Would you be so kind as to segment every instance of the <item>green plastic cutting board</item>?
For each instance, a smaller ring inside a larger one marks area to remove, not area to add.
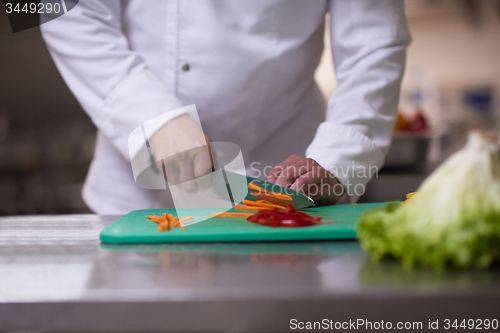
[[[310,240],[341,239],[356,239],[354,226],[361,213],[368,209],[382,207],[386,203],[376,203],[372,204],[342,205],[315,207],[301,210],[309,214],[323,217],[322,222],[336,222],[313,226],[297,228],[273,228],[249,222],[242,218],[213,218],[188,226],[186,230],[176,228],[167,232],[157,232],[158,225],[144,217],[153,213],[160,215],[165,212],[176,214],[174,209],[139,210],[133,211],[115,221],[101,232],[100,237],[101,241],[108,243],[157,243],[180,242],[234,242],[257,241],[287,241]],[[203,209],[197,209],[192,215],[203,213]]]

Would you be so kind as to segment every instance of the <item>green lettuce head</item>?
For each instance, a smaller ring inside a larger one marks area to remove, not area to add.
[[[368,211],[362,215],[356,227],[357,234],[363,248],[374,259],[392,257],[401,260],[406,267],[427,266],[439,269],[450,268],[487,268],[496,260],[500,260],[500,162],[498,153],[496,136],[476,132],[472,132],[465,147],[450,157],[423,182],[414,198],[403,205],[391,203],[384,208]]]

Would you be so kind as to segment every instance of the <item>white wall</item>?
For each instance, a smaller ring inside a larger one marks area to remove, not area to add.
[[[408,18],[413,40],[412,44],[408,50],[407,71],[403,84],[404,87],[412,84],[414,72],[424,69],[424,80],[436,84],[447,84],[454,81],[461,83],[494,83],[500,86],[500,18],[498,10],[494,6],[497,1],[483,0],[480,7],[480,19],[478,27],[469,23],[460,10],[454,13],[425,17]]]
[[[440,89],[452,87],[457,88],[467,86],[490,84],[500,89],[500,19],[497,8],[495,8],[496,1],[490,0],[482,0],[480,8],[480,22],[478,26],[471,25],[467,20],[458,6],[458,2],[449,1],[443,11],[426,11],[424,7],[420,5],[423,1],[413,0],[411,4],[407,4],[407,15],[413,41],[408,50],[407,68],[403,83],[403,92],[420,85],[425,90],[431,95],[426,104],[430,118],[435,118],[439,110],[436,94]],[[335,81],[333,73],[328,31],[327,26],[325,38],[325,48],[323,57],[316,73],[316,78],[326,98],[332,94],[335,88]]]

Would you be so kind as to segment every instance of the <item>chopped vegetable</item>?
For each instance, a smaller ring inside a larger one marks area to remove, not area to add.
[[[273,209],[274,208],[285,210],[285,207],[280,205],[273,204],[269,202],[262,200],[253,201],[244,199],[243,201],[242,199],[242,203],[247,205],[250,206],[254,206]]]
[[[418,195],[410,195],[406,204],[390,203],[385,208],[367,211],[361,217],[356,228],[357,234],[363,248],[370,253],[372,258],[377,259],[392,257],[400,259],[406,267],[427,266],[439,269],[450,268],[487,268],[495,261],[500,260],[500,159],[497,151],[496,138],[479,132],[472,132],[465,147],[453,155],[425,180],[418,190]]]
[[[195,219],[192,217],[194,216],[187,216],[189,217],[185,217],[179,220],[179,222],[182,222],[180,223],[187,221]]]
[[[253,206],[241,205],[237,205],[233,208],[236,210],[251,210],[255,211],[262,210],[269,210],[270,208],[258,206]]]
[[[253,215],[253,213],[249,213],[231,212],[218,212],[210,215],[208,216],[212,217],[216,217],[233,218],[247,218],[252,215]]]
[[[283,193],[264,191],[266,190],[262,191],[251,191],[251,194],[257,196],[265,196],[281,200],[288,201],[293,201],[293,198],[289,195]]]
[[[258,203],[265,204],[273,204],[273,203],[267,200],[257,200],[254,202]]]
[[[248,188],[253,190],[260,191],[266,191],[265,189],[253,182],[249,182],[248,184]]]
[[[256,195],[262,195],[282,200],[288,201],[292,201],[293,199],[291,196],[283,193],[276,192],[272,192],[265,189],[258,185],[253,182],[249,182],[248,184],[248,188],[253,190],[255,190],[251,192],[251,194]]]
[[[185,230],[186,230],[186,227],[181,223],[187,220],[193,219],[193,217],[188,217],[184,218],[180,221],[178,217],[175,217],[171,214],[167,213],[163,213],[162,216],[158,216],[154,212],[153,215],[148,215],[145,217],[158,224],[159,224],[158,229],[159,232],[172,230],[172,228],[179,227]]]
[[[167,213],[165,213],[161,216],[157,216],[154,212],[153,215],[148,215],[145,217],[156,223],[159,223],[165,221],[167,218]]]
[[[262,225],[266,225],[272,227],[300,227],[316,225],[320,222],[322,218],[317,216],[311,216],[305,213],[301,212],[295,211],[293,205],[289,204],[286,208],[286,212],[281,212],[277,209],[271,210],[263,210],[258,212],[247,218],[248,221],[256,223]]]

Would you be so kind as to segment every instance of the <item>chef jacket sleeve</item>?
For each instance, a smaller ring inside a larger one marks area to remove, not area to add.
[[[68,86],[100,131],[104,133],[124,157],[128,159],[128,136],[132,130],[146,121],[168,111],[168,117],[162,119],[166,121],[184,113],[183,109],[171,112],[183,106],[172,91],[151,72],[138,54],[129,48],[127,39],[122,31],[121,20],[121,1],[115,0],[100,1],[92,0],[81,1],[70,12],[41,26],[42,35],[58,69]],[[163,125],[159,124],[158,129]]]
[[[330,0],[330,28],[333,60],[335,68],[337,83],[336,91],[329,100],[325,122],[321,123],[312,142],[306,152],[306,156],[314,159],[338,178],[345,188],[352,204],[357,201],[371,177],[376,176],[379,168],[383,165],[384,159],[389,147],[397,114],[401,81],[404,70],[407,47],[410,43],[411,39],[404,12],[404,0]]]

